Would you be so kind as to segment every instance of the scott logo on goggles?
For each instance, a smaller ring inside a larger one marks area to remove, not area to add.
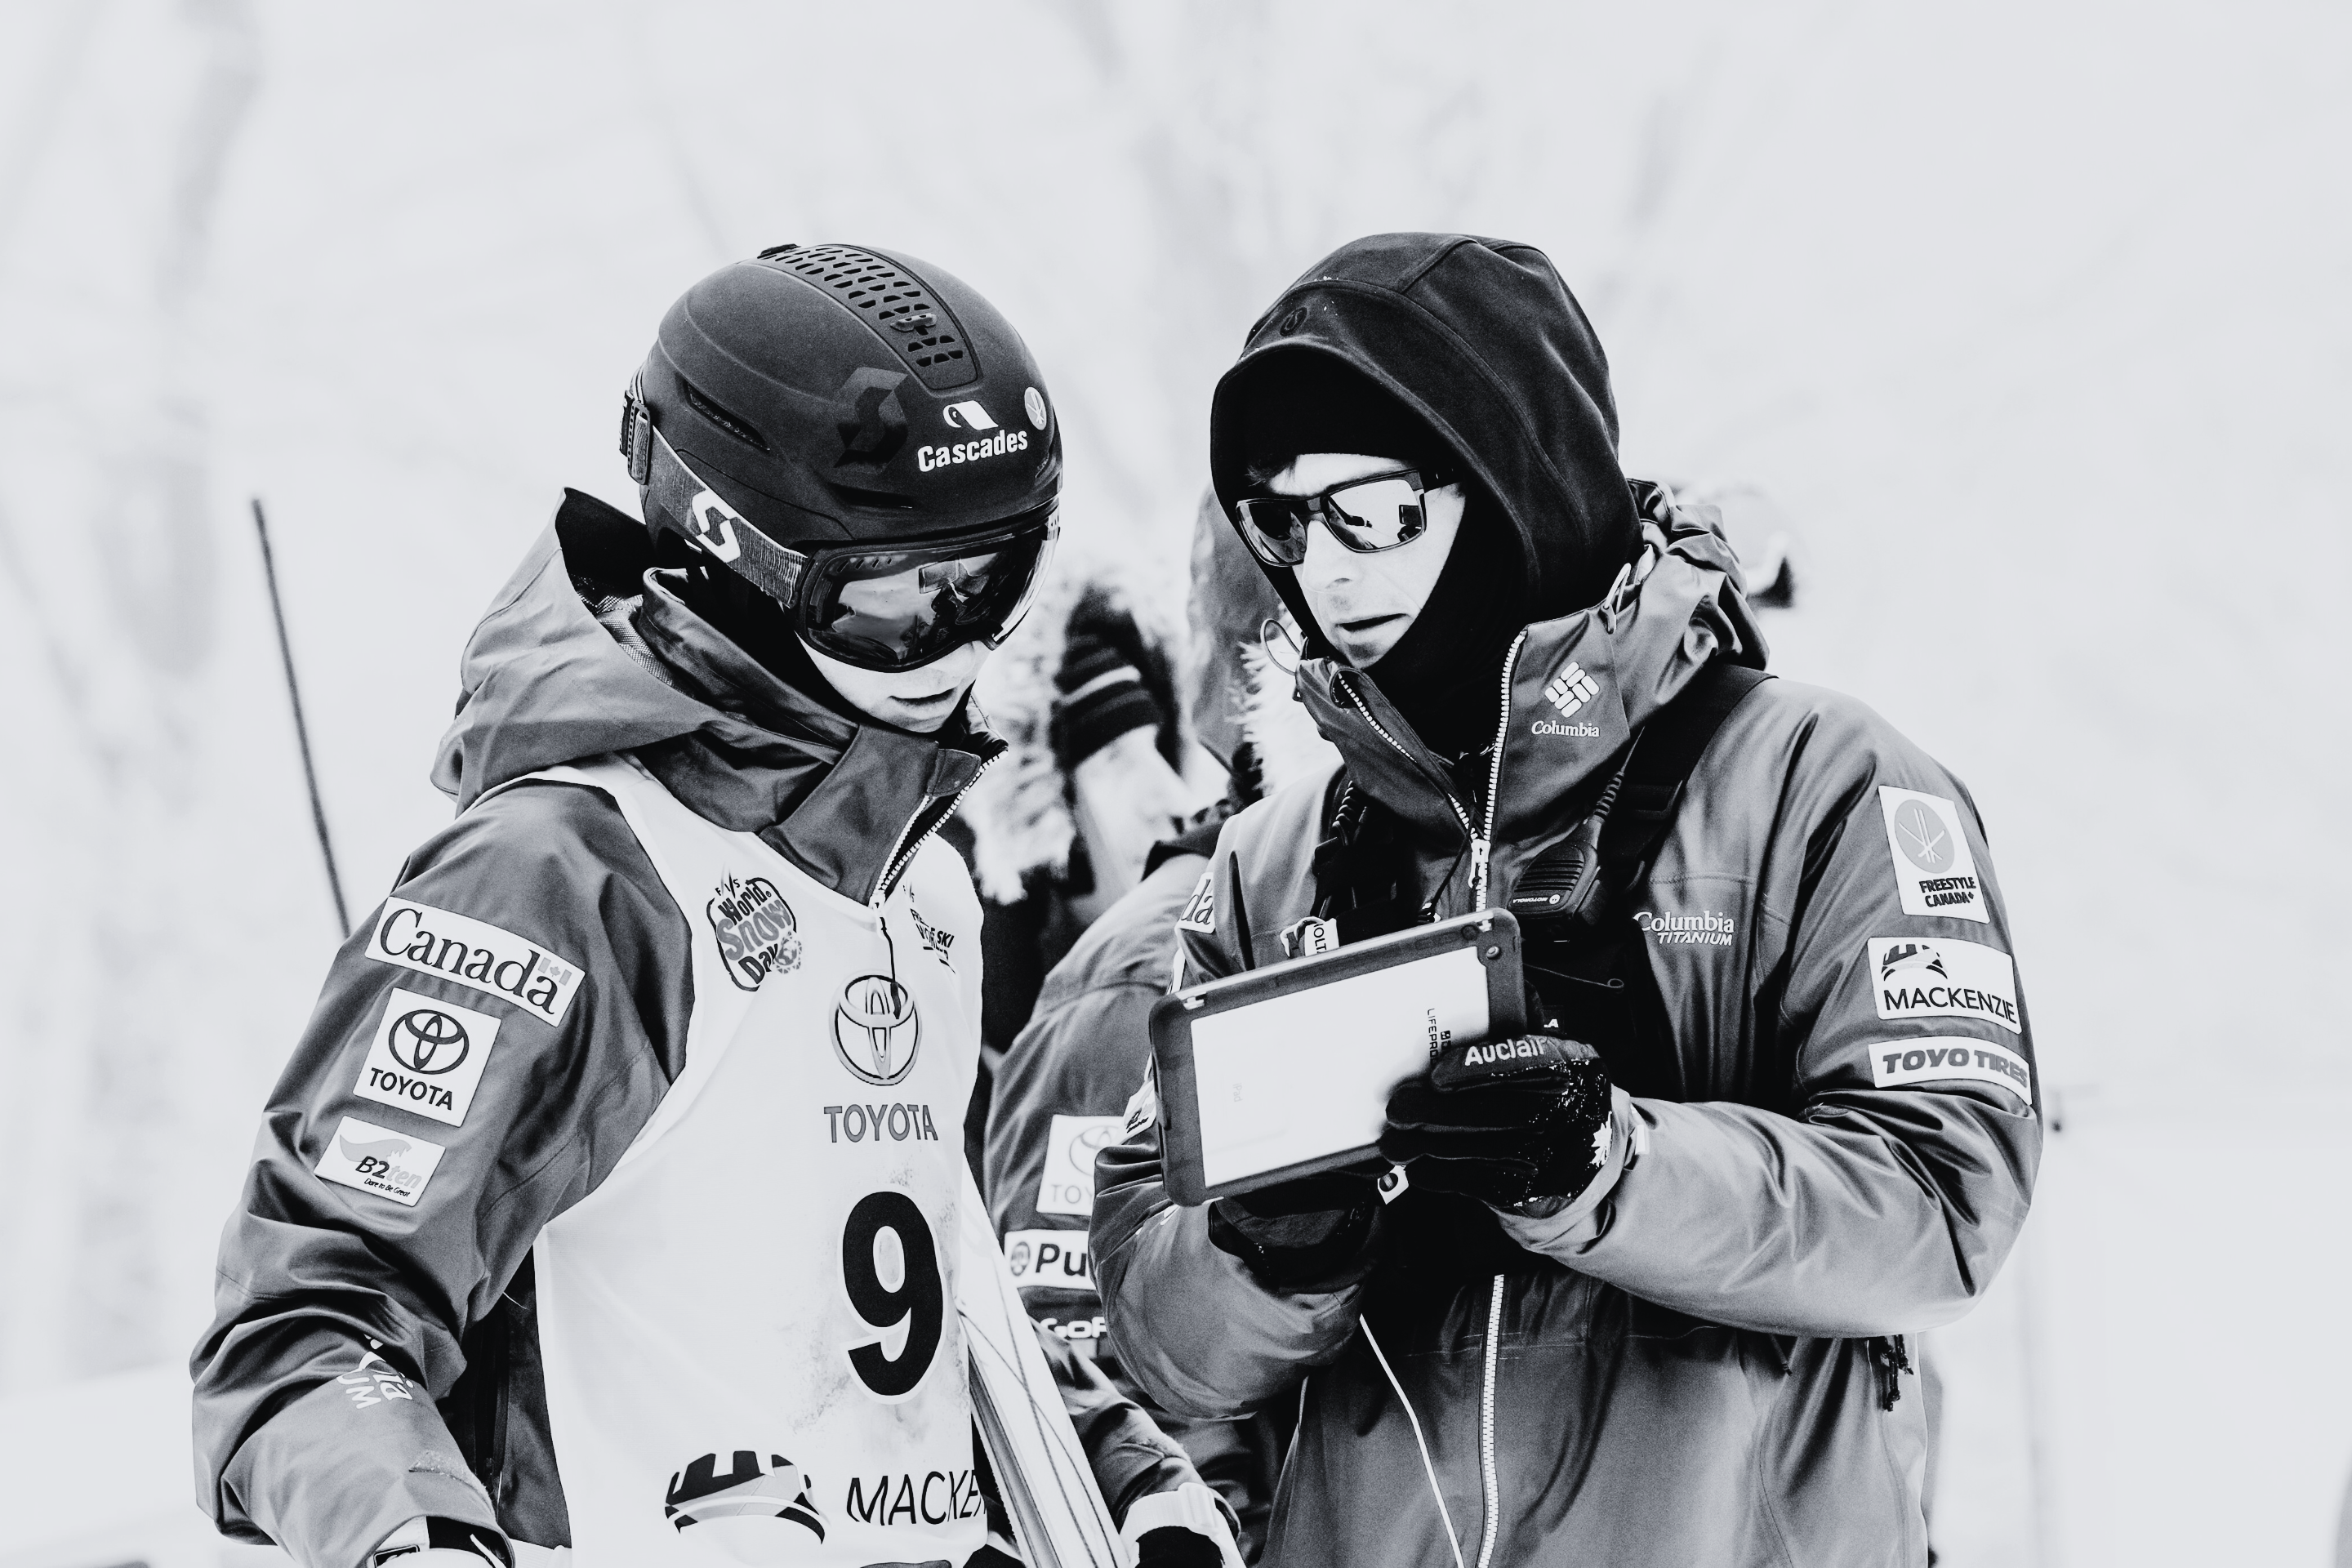
[[[741,554],[741,543],[735,531],[735,525],[743,520],[710,489],[704,488],[696,494],[689,507],[693,541],[719,560],[732,562]]]
[[[1029,444],[1029,433],[1021,431],[999,431],[994,437],[975,441],[948,445],[918,447],[917,460],[919,470],[927,472],[950,465],[980,460],[1024,450]]]

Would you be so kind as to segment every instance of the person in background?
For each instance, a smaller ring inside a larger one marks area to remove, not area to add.
[[[1540,250],[1465,236],[1399,234],[1360,239],[1315,265],[1260,319],[1213,403],[1211,474],[1234,524],[1307,636],[1297,689],[1343,763],[1230,818],[1182,936],[1188,973],[1212,979],[1278,960],[1294,932],[1344,944],[1475,911],[1511,910],[1523,931],[1528,1032],[1448,1045],[1389,1097],[1378,1163],[1179,1208],[1164,1187],[1156,1096],[1098,1157],[1089,1258],[1124,1371],[1163,1408],[1201,1420],[1297,1409],[1265,1551],[1282,1567],[1607,1563],[1617,1565],[1923,1564],[1926,1427],[1906,1337],[1961,1315],[1994,1279],[2027,1215],[2042,1137],[2032,1038],[1982,823],[1960,781],[1853,698],[1765,676],[1763,638],[1715,520],[1622,473],[1606,359],[1580,309]],[[1302,1037],[1301,1056],[1343,1063],[1348,1041]]]
[[[1228,793],[1183,833],[1150,849],[1142,879],[1095,922],[1045,980],[1034,1014],[999,1068],[984,1146],[983,1191],[1024,1300],[1041,1325],[1087,1355],[1176,1438],[1239,1517],[1243,1554],[1254,1562],[1260,1547],[1286,1425],[1274,1413],[1238,1421],[1186,1422],[1153,1408],[1122,1371],[1086,1259],[1096,1151],[1118,1138],[1128,1104],[1150,1068],[1149,1008],[1170,989],[1178,948],[1175,923],[1198,882],[1224,816],[1261,795],[1337,761],[1291,693],[1292,668],[1266,649],[1267,628],[1288,616],[1209,493],[1196,526],[1184,681],[1187,711],[1202,746],[1227,766]]]
[[[1152,844],[1181,829],[1203,795],[1181,776],[1186,749],[1168,635],[1155,619],[1156,603],[1116,572],[1100,566],[1061,574],[1044,587],[1031,614],[984,673],[976,692],[1007,752],[971,789],[948,836],[972,865],[983,910],[982,1067],[965,1123],[974,1169],[978,1172],[987,1110],[1001,1061],[1029,1018],[1045,975],[1099,916],[1141,879]]]

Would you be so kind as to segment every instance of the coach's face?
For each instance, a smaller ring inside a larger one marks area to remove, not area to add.
[[[1429,489],[1423,498],[1424,526],[1405,542],[1367,553],[1348,548],[1319,521],[1308,529],[1305,559],[1293,569],[1298,585],[1325,639],[1352,668],[1368,668],[1392,649],[1420,615],[1442,573],[1463,520],[1464,496],[1458,484]],[[1273,494],[1307,497],[1406,466],[1398,459],[1360,454],[1304,453],[1265,486]]]

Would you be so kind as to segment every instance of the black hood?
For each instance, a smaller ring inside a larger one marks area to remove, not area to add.
[[[1452,447],[1507,521],[1526,567],[1517,621],[1553,619],[1597,603],[1641,545],[1633,506],[1617,458],[1617,422],[1605,355],[1581,309],[1543,252],[1525,244],[1456,235],[1402,233],[1369,237],[1342,247],[1297,279],[1254,325],[1240,358],[1218,384],[1212,410],[1212,480],[1227,511],[1248,489],[1250,410],[1293,384],[1304,388],[1351,371],[1397,400]],[[1330,655],[1286,570],[1268,572],[1299,619],[1312,655]]]

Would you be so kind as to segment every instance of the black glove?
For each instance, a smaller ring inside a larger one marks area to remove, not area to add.
[[[1409,1164],[1413,1186],[1464,1194],[1496,1207],[1534,1214],[1555,1213],[1584,1190],[1607,1162],[1612,1095],[1605,1068],[1589,1045],[1545,1035],[1530,1035],[1453,1047],[1441,1056],[1425,1078],[1410,1080],[1393,1092],[1387,1107],[1388,1129],[1379,1144],[1384,1157]]]
[[[1189,1529],[1165,1527],[1145,1531],[1137,1542],[1138,1556],[1137,1568],[1223,1568],[1223,1556],[1215,1542]]]
[[[1362,1251],[1370,1237],[1379,1205],[1370,1169],[1349,1168],[1217,1200],[1210,1207],[1209,1234],[1212,1244],[1244,1261],[1265,1283],[1299,1289],[1334,1279]]]

